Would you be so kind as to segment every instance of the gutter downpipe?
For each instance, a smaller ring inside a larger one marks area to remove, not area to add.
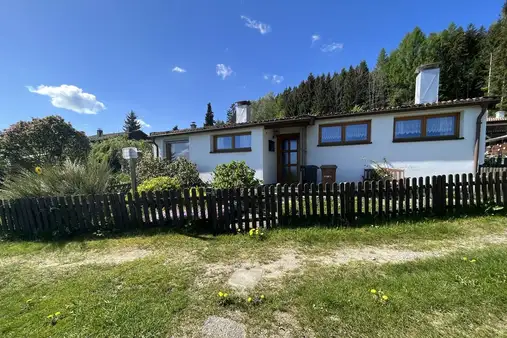
[[[154,145],[156,149],[156,156],[158,160],[159,157],[159,147],[153,139],[150,139],[151,142],[150,143]]]
[[[485,114],[487,111],[488,105],[481,105],[481,111],[477,118],[476,125],[476,130],[474,146],[474,168],[476,173],[478,172],[479,166],[479,159],[480,139],[482,123],[482,119]]]

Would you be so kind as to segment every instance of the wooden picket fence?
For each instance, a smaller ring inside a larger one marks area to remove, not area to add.
[[[411,217],[442,216],[474,212],[494,204],[507,207],[507,173],[476,174],[446,175],[383,181],[316,185],[312,184],[272,185],[240,189],[185,189],[181,191],[162,191],[138,194],[122,193],[93,196],[67,196],[10,200],[0,201],[0,232],[26,238],[57,237],[82,233],[89,233],[99,230],[123,231],[156,226],[180,229],[188,227],[196,227],[211,233],[232,232],[258,227],[296,226],[303,224],[322,224],[351,226],[367,222],[373,223]]]

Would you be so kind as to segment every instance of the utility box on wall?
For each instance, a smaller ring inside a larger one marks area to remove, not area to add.
[[[336,182],[336,172],[337,166],[335,165],[323,165],[319,168],[321,168],[322,178],[322,184],[326,184],[327,183],[332,184]]]

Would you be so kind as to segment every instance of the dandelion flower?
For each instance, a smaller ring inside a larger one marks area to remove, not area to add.
[[[262,295],[261,294],[260,299],[264,299],[265,297],[266,296]]]
[[[30,299],[26,300],[26,303],[30,303],[34,300],[33,299]]]
[[[254,229],[252,229],[249,231],[249,235],[252,236],[253,236],[254,232]]]
[[[372,289],[371,288],[370,293],[375,294],[378,292],[374,289]]]
[[[228,297],[228,293],[224,293],[223,296],[224,298]]]
[[[252,298],[250,297],[248,297],[247,302],[250,302],[248,303],[252,302]]]
[[[223,297],[224,294],[220,291],[218,294],[219,297]]]
[[[474,259],[470,260],[471,263],[475,263],[476,261],[476,259]]]
[[[35,172],[39,175],[43,174],[42,173],[42,168],[38,166],[35,168]]]
[[[462,259],[463,261],[467,261],[469,259],[467,257],[463,257]]]
[[[255,232],[257,234],[259,234],[259,229],[256,229]]]
[[[48,319],[52,319],[53,317],[53,315],[51,314],[47,316]]]
[[[389,299],[387,295],[383,295],[382,298],[385,302],[386,301]]]
[[[57,312],[56,311],[55,316],[60,316],[61,314],[61,312]]]
[[[264,233],[262,232],[259,234],[262,236],[264,236]]]

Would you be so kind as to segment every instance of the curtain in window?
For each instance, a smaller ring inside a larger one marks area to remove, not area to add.
[[[236,135],[235,138],[235,148],[250,148],[251,146],[251,135]]]
[[[396,121],[395,128],[395,138],[402,138],[421,137],[422,120],[418,119],[419,120],[404,120]]]
[[[231,149],[232,147],[232,137],[230,136],[227,136],[223,137],[217,137],[216,142],[217,148],[218,150],[225,149]]]
[[[341,134],[342,130],[341,126],[334,126],[330,127],[322,127],[321,130],[322,143],[331,142],[341,142],[342,138]]]
[[[366,141],[368,138],[368,125],[366,124],[358,124],[356,125],[350,125],[346,126],[345,137],[345,141]]]
[[[426,122],[426,136],[451,136],[455,134],[455,128],[456,128],[455,124],[456,120],[454,116],[447,117],[442,117],[428,118]]]

